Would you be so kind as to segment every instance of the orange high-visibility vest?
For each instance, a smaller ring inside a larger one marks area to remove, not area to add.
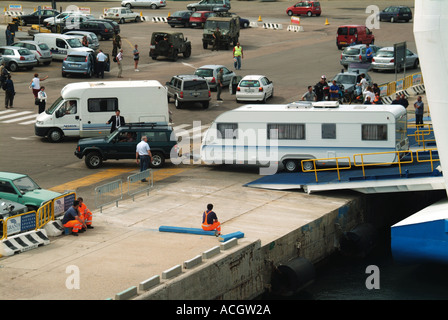
[[[205,217],[204,216],[204,221],[202,225],[202,226],[207,227],[211,226],[208,224],[207,223],[207,218],[208,214],[212,211],[204,211]]]

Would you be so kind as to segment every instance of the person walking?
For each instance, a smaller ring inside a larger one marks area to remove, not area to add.
[[[339,87],[334,79],[331,86],[330,87],[330,91],[329,89],[330,95],[330,100],[333,101],[338,101],[339,95]]]
[[[86,227],[84,222],[79,215],[78,209],[79,207],[79,202],[78,200],[74,200],[73,204],[64,214],[62,221],[63,226],[66,228],[72,228],[72,235],[74,236],[78,236],[78,233],[83,232],[83,227]]]
[[[38,112],[39,114],[45,111],[47,96],[47,95],[45,92],[45,86],[42,86],[40,91],[39,91],[37,100],[38,102],[38,108],[39,106]]]
[[[220,43],[221,35],[221,33],[219,27],[217,27],[215,31],[214,31],[212,36],[213,36],[214,39],[213,44],[212,51],[216,50],[218,51]]]
[[[215,235],[218,236],[221,234],[221,225],[215,212],[212,211],[213,207],[213,204],[208,204],[207,206],[207,210],[203,212],[202,223],[202,229],[205,231],[215,231]]]
[[[317,101],[317,96],[315,92],[314,93],[313,88],[312,86],[308,86],[308,91],[302,95],[301,100],[304,101],[310,101],[312,102]]]
[[[125,121],[124,117],[120,115],[120,111],[118,108],[115,112],[115,115],[111,116],[111,117],[107,122],[106,124],[111,124],[111,126],[110,133],[114,132],[116,129],[120,127],[125,125]]]
[[[117,77],[119,78],[123,78],[122,75],[122,67],[123,53],[123,49],[120,49],[120,50],[116,57],[118,68],[118,73]]]
[[[322,75],[320,80],[314,87],[314,92],[315,92],[317,97],[317,101],[323,101],[325,98],[325,93],[324,88],[328,86],[327,82],[326,81],[326,76],[324,75]]]
[[[415,111],[416,123],[417,127],[423,125],[424,104],[420,95],[419,97],[418,95],[417,100],[414,104]]]
[[[15,93],[14,85],[12,80],[11,78],[11,74],[8,74],[7,79],[5,83],[5,108],[7,109],[9,104],[9,108],[13,108],[13,104]]]
[[[12,26],[8,25],[5,31],[6,41],[6,45],[8,46],[13,44],[14,42],[15,33],[11,31],[11,27]]]
[[[221,96],[222,89],[223,83],[222,84],[223,78],[223,70],[224,69],[220,68],[217,75],[217,99],[218,101],[222,101]]]
[[[48,77],[48,75],[42,78],[39,78],[39,76],[36,72],[30,84],[30,86],[32,89],[33,94],[36,100],[39,90],[40,92],[41,85],[40,87],[40,82],[46,80]]]
[[[234,67],[236,70],[240,70],[243,56],[243,48],[241,47],[239,41],[235,47],[234,47],[233,51],[234,63]]]
[[[83,220],[84,221],[87,228],[88,229],[93,229],[94,227],[92,225],[93,216],[92,212],[88,209],[84,202],[82,197],[78,197],[79,206],[78,209],[79,215],[82,221]]]
[[[373,51],[369,44],[366,44],[366,61],[369,63],[371,63],[373,58]]]
[[[107,57],[103,52],[100,48],[99,52],[96,57],[98,69],[97,67],[97,77],[98,79],[101,75],[101,78],[104,78],[104,75],[105,65],[107,61]]]
[[[114,32],[113,41],[113,45],[112,56],[115,57],[117,56],[119,48],[120,50],[121,48],[121,37],[117,31]]]
[[[138,46],[139,45],[135,44],[135,47],[133,51],[134,66],[134,70],[137,72],[139,71],[138,67],[139,59],[139,55]]]
[[[136,149],[136,161],[138,165],[140,161],[140,171],[142,172],[148,169],[149,165],[152,160],[152,156],[148,142],[147,136],[142,136],[141,140],[142,141],[137,144]],[[146,182],[147,180],[142,178],[141,182]]]

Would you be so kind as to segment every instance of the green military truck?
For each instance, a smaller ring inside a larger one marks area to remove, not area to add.
[[[227,51],[231,45],[235,46],[239,40],[240,24],[238,16],[232,16],[229,14],[223,13],[216,16],[210,17],[206,20],[204,27],[202,43],[203,41],[203,48],[207,49],[208,45],[213,46],[215,40],[213,35],[218,26],[220,31],[221,35],[218,43],[216,47],[219,48],[225,48]]]

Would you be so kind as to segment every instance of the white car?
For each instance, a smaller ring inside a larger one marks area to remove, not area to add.
[[[200,67],[196,70],[194,74],[204,78],[206,79],[208,83],[211,90],[216,90],[217,86],[217,80],[216,80],[218,72],[220,68],[223,68],[223,86],[228,86],[230,83],[232,79],[236,74],[223,65],[205,65]]]
[[[137,22],[141,21],[140,16],[140,15],[127,8],[119,7],[113,7],[115,8],[111,8],[107,9],[104,15],[104,18],[116,21],[121,24],[125,23],[126,22]]]
[[[266,100],[274,95],[274,87],[272,82],[266,76],[260,75],[247,75],[241,79],[236,89],[236,101],[260,101],[266,104]]]
[[[78,12],[63,12],[58,15],[54,17],[51,17],[44,19],[44,23],[43,21],[44,26],[51,26],[65,23],[68,27],[76,22],[81,22],[90,19],[94,19],[96,18],[92,15],[86,14]]]
[[[130,9],[136,7],[148,7],[152,9],[158,9],[161,7],[165,7],[166,5],[166,0],[124,0],[121,2],[121,6]]]

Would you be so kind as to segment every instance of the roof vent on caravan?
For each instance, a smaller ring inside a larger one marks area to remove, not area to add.
[[[337,101],[321,101],[313,103],[313,107],[318,108],[338,108],[339,106],[339,102]]]
[[[311,108],[313,106],[312,103],[313,102],[303,101],[296,101],[287,105],[286,108],[289,109],[307,108]]]

